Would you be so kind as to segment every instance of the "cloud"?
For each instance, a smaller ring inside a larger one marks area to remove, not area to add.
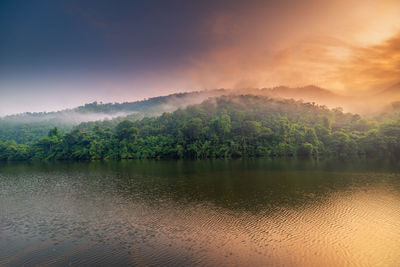
[[[0,91],[2,95],[0,113],[7,113],[17,111],[66,108],[94,101],[129,101],[177,92],[219,88],[257,88],[285,85],[293,87],[303,87],[311,84],[335,91],[343,95],[358,95],[365,92],[374,93],[399,83],[399,55],[400,7],[399,0],[285,0],[277,1],[271,0],[249,1],[227,0],[223,1],[174,2],[163,4],[148,2],[140,4],[130,2],[111,5],[106,1],[101,1],[95,5],[75,2],[62,9],[56,5],[51,8],[43,8],[42,12],[53,11],[55,15],[49,17],[33,12],[32,22],[38,22],[26,28],[29,35],[8,26],[9,31],[27,38],[24,45],[10,54],[10,62],[3,61],[3,69],[16,65],[16,70],[1,73]],[[57,32],[62,34],[56,38],[41,29],[58,29],[58,27],[42,27],[58,22],[61,27]],[[39,54],[30,48],[38,40],[42,40]],[[19,68],[18,58],[29,63],[23,69]],[[38,60],[30,60],[24,53],[34,58],[38,54]],[[14,24],[21,20],[11,20],[12,16],[8,20]],[[10,41],[10,48],[19,46]],[[35,37],[42,32],[42,39]]]
[[[367,47],[358,47],[352,49],[351,58],[346,64],[338,69],[338,79],[342,79],[343,83],[353,88],[357,88],[365,90],[370,90],[374,93],[392,86],[400,82],[400,31],[389,39],[378,45]]]
[[[312,84],[338,91],[345,94],[356,94],[360,91],[380,87],[395,81],[395,77],[398,73],[398,37],[396,25],[400,25],[400,18],[394,14],[400,10],[400,6],[397,1],[385,0],[380,2],[351,0],[347,1],[319,1],[309,0],[292,2],[283,1],[279,4],[255,2],[248,6],[211,13],[203,22],[202,31],[207,33],[209,45],[206,50],[194,51],[186,57],[186,64],[177,65],[174,72],[169,70],[169,74],[177,80],[185,80],[199,88],[221,88],[268,87],[280,85],[301,86]]]
[[[169,63],[168,68],[147,70],[139,75],[133,74],[130,80],[119,81],[122,95],[124,90],[136,97],[138,89],[129,88],[141,88],[152,96],[179,91],[220,88],[258,88],[285,85],[295,87],[302,87],[312,84],[338,92],[343,95],[352,96],[365,95],[365,92],[377,92],[399,82],[399,46],[400,4],[394,0],[375,1],[371,0],[338,0],[332,1],[305,0],[301,1],[233,1],[222,8],[211,9],[193,29],[193,36],[203,36],[202,44],[177,55],[176,60]],[[358,98],[359,103],[365,102],[365,98]],[[356,98],[352,98],[352,105]]]

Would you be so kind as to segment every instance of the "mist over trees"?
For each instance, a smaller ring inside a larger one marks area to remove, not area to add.
[[[30,142],[20,143],[2,138],[0,142],[0,160],[91,160],[110,159],[207,158],[261,157],[316,157],[355,158],[365,157],[384,158],[400,158],[400,119],[390,119],[383,121],[365,119],[356,114],[345,113],[340,109],[331,110],[323,106],[291,100],[277,100],[262,96],[238,96],[232,95],[208,99],[200,104],[193,105],[154,117],[134,118],[119,118],[112,120],[83,123],[69,130],[53,128],[44,136],[37,136]],[[35,136],[37,132],[31,131],[30,135]]]
[[[165,96],[161,96],[133,102],[115,103],[103,103],[93,102],[76,108],[53,112],[24,113],[0,117],[0,140],[13,140],[19,144],[28,144],[47,134],[49,130],[56,127],[67,132],[83,122],[102,121],[104,120],[109,122],[110,127],[113,127],[124,118],[130,120],[136,120],[141,118],[161,115],[164,112],[172,112],[178,108],[182,108],[192,104],[198,104],[210,97],[220,96],[228,91],[222,89],[194,92],[186,93],[178,93]]]
[[[70,131],[73,129],[86,130],[93,126],[95,121],[104,121],[109,128],[114,128],[120,122],[125,119],[133,121],[147,117],[153,117],[158,116],[165,112],[172,112],[179,108],[184,108],[189,105],[198,104],[209,98],[218,97],[225,95],[235,96],[244,95],[249,95],[264,96],[276,99],[293,99],[302,100],[305,102],[316,102],[320,104],[336,107],[338,103],[353,102],[356,100],[336,95],[328,90],[313,86],[293,88],[281,86],[280,87],[259,89],[253,88],[229,90],[223,89],[219,89],[179,93],[163,96],[155,97],[135,102],[111,103],[93,102],[76,108],[52,112],[25,113],[0,117],[0,140],[14,141],[18,144],[31,144],[47,134],[49,130],[55,127],[65,132]],[[387,120],[398,120],[400,108],[399,102],[394,102],[379,113],[369,114],[368,118],[381,122]],[[371,111],[375,109],[371,107]]]

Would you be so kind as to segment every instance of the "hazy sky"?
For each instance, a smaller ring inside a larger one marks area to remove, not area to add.
[[[299,86],[313,84],[345,94],[365,94],[399,84],[400,77],[400,0],[355,0],[231,1],[206,0],[198,1],[104,1],[96,0],[34,1],[2,0],[0,6],[0,115],[28,111],[55,110],[75,106],[94,101],[112,102],[129,101],[180,91],[219,88],[268,87],[280,85]]]

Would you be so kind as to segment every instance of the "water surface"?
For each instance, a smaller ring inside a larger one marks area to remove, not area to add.
[[[357,163],[259,159],[255,160],[172,161],[129,161],[113,162],[28,164],[16,163],[0,165],[0,266],[92,266],[269,266],[400,266],[400,168],[394,164],[382,162],[367,162]]]

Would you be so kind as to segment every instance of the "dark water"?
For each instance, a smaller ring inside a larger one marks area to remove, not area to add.
[[[375,162],[354,163],[275,160],[216,160],[212,161],[144,161],[32,164],[0,164],[0,266],[10,266],[254,266],[400,266],[400,167],[389,163]]]

